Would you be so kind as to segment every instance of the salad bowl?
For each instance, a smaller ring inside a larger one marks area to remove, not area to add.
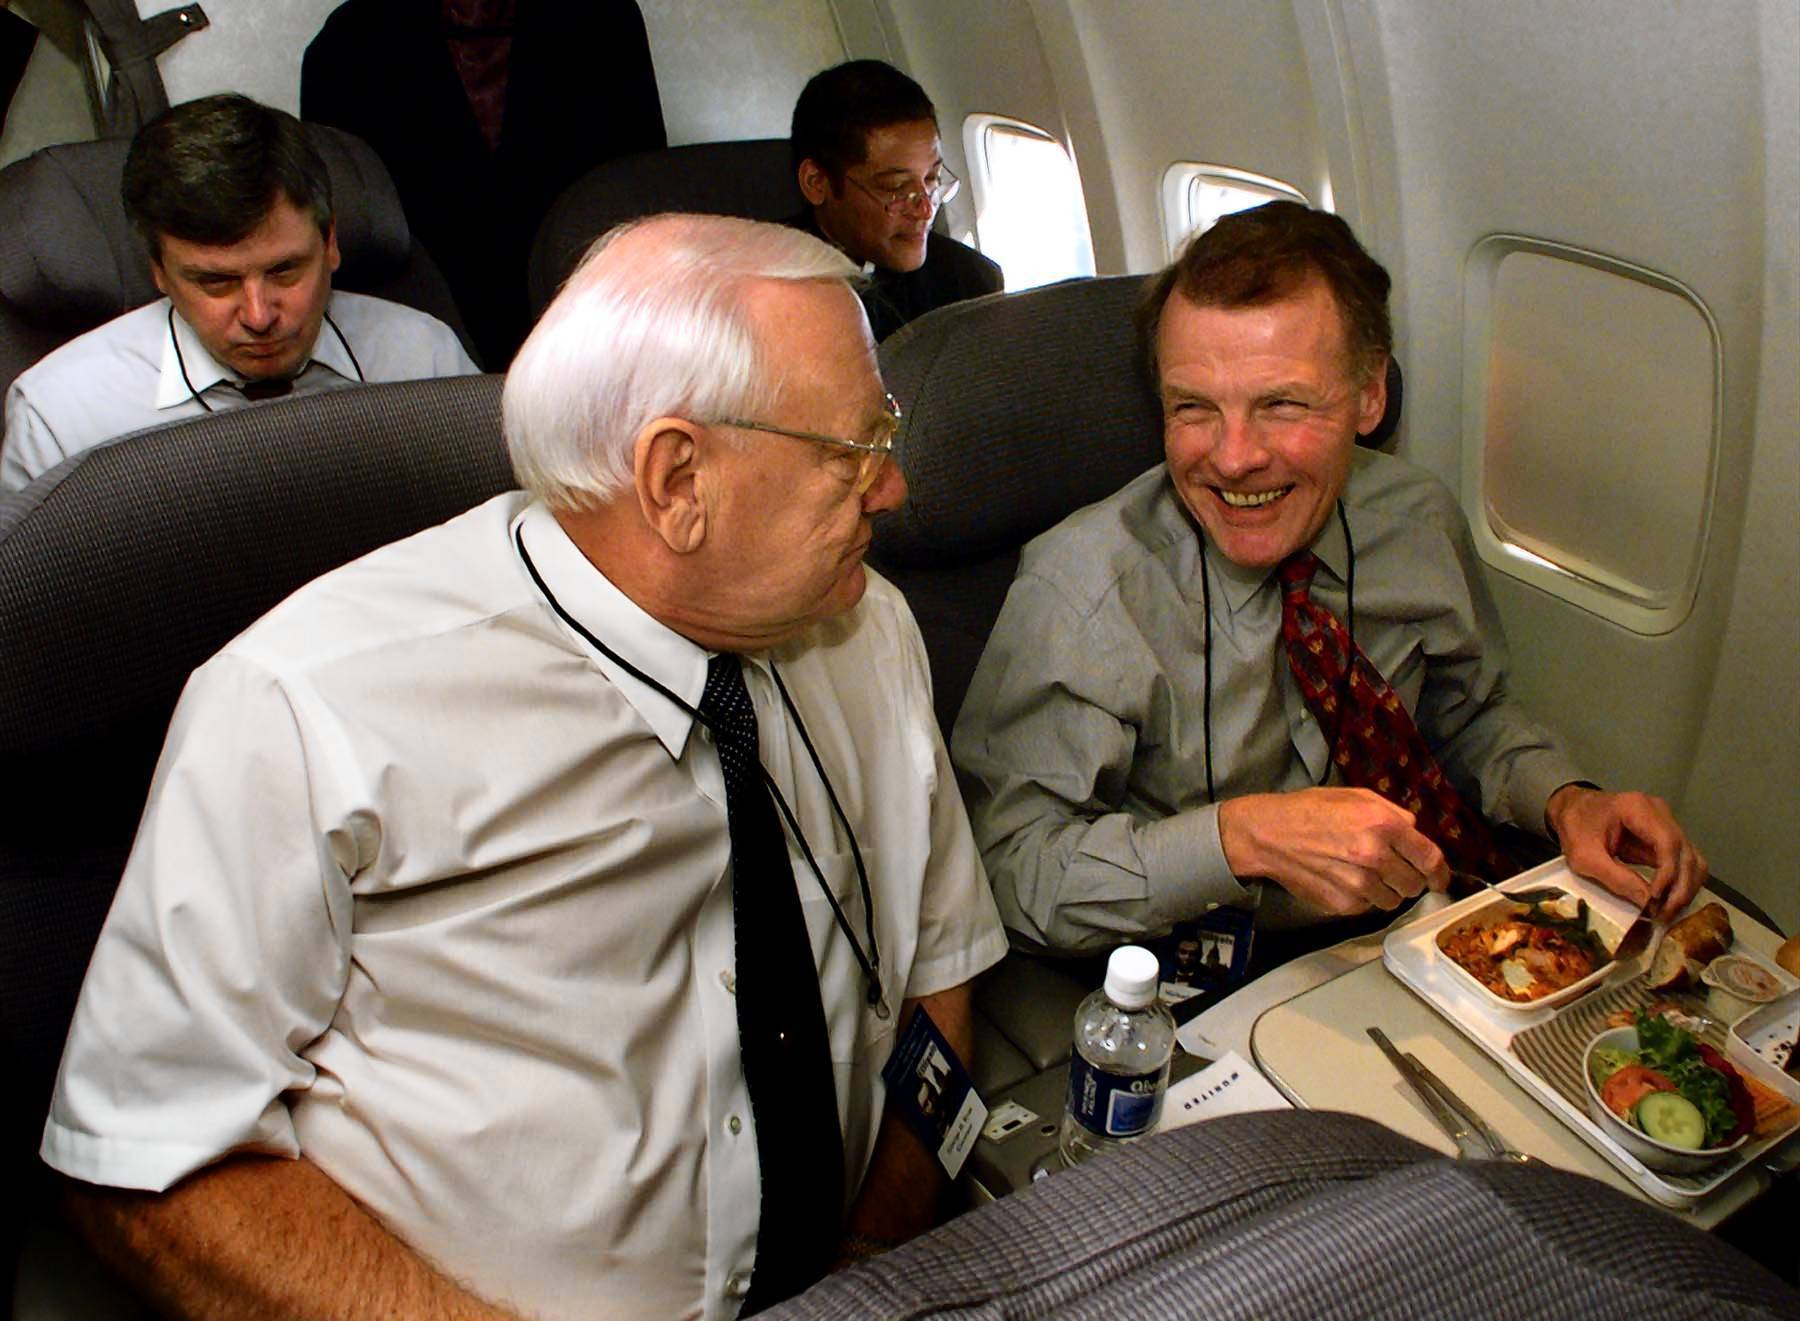
[[[1582,1071],[1588,1110],[1606,1135],[1648,1169],[1675,1174],[1695,1174],[1705,1171],[1738,1150],[1750,1138],[1750,1125],[1740,1124],[1734,1140],[1715,1146],[1692,1146],[1662,1140],[1618,1115],[1603,1099],[1604,1082],[1596,1084],[1596,1075],[1609,1079],[1623,1055],[1631,1060],[1624,1068],[1656,1065],[1640,1047],[1638,1028],[1633,1025],[1601,1031],[1590,1040],[1584,1053]],[[1677,1115],[1673,1126],[1681,1129],[1686,1112]],[[1665,1097],[1682,1097],[1681,1091],[1657,1093]],[[1633,1110],[1640,1116],[1647,1093]],[[1672,1103],[1665,1108],[1675,1112],[1679,1108]],[[1650,1121],[1652,1129],[1659,1127],[1653,1116]],[[1690,1109],[1698,1110],[1690,1100],[1685,1102]]]

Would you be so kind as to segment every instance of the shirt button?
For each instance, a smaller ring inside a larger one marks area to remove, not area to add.
[[[730,1133],[734,1136],[740,1134],[742,1127],[742,1122],[739,1116],[734,1114],[728,1118],[727,1127]]]
[[[729,993],[735,995],[735,975],[730,969],[720,971],[719,979],[724,989]]]
[[[741,1299],[749,1293],[749,1279],[746,1273],[738,1272],[731,1275],[727,1280],[725,1286],[725,1292],[728,1297]]]

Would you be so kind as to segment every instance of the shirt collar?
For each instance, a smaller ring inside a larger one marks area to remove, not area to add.
[[[1246,568],[1232,563],[1210,543],[1206,543],[1205,550],[1208,571],[1216,571],[1215,583],[1226,600],[1230,613],[1237,614],[1265,584],[1274,578],[1276,569]],[[1347,579],[1348,548],[1335,506],[1309,548],[1319,559],[1322,571],[1332,573],[1341,584]],[[1196,535],[1205,536],[1196,529]]]
[[[656,679],[688,704],[697,708],[704,690],[711,653],[657,621],[609,581],[577,547],[543,503],[533,501],[515,518],[511,534],[523,543],[539,575],[558,605],[592,634],[637,669]],[[679,759],[695,722],[692,715],[576,634],[574,639],[622,693],[672,756]]]
[[[246,379],[219,363],[208,351],[198,335],[165,297],[161,302],[165,322],[159,379],[154,405],[158,410],[178,406],[224,382],[239,387]],[[317,364],[352,382],[360,376],[339,335],[328,325],[322,324],[310,357],[297,376]]]

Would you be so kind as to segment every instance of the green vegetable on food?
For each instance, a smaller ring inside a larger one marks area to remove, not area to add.
[[[1635,1060],[1665,1074],[1683,1096],[1697,1108],[1705,1120],[1705,1146],[1722,1146],[1731,1139],[1739,1123],[1731,1101],[1730,1086],[1725,1076],[1707,1064],[1699,1053],[1695,1036],[1659,1015],[1650,1015],[1640,1008],[1635,1019],[1639,1046]]]
[[[1701,1111],[1681,1093],[1653,1092],[1641,1097],[1633,1111],[1633,1120],[1646,1135],[1667,1145],[1690,1150],[1698,1150],[1706,1144],[1706,1126]]]

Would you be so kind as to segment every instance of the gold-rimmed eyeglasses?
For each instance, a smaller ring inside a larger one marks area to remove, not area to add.
[[[870,196],[890,215],[899,216],[915,210],[924,204],[933,212],[954,198],[960,187],[960,179],[944,166],[939,166],[936,182],[928,184],[909,179],[905,184],[893,186],[871,185],[846,174],[845,178]]]
[[[876,480],[890,455],[903,415],[902,408],[890,393],[884,396],[885,415],[879,424],[874,440],[866,442],[854,441],[819,433],[773,425],[747,419],[731,418],[720,419],[715,425],[760,432],[813,442],[858,452],[860,461],[854,484],[855,493],[859,496],[867,492]]]

